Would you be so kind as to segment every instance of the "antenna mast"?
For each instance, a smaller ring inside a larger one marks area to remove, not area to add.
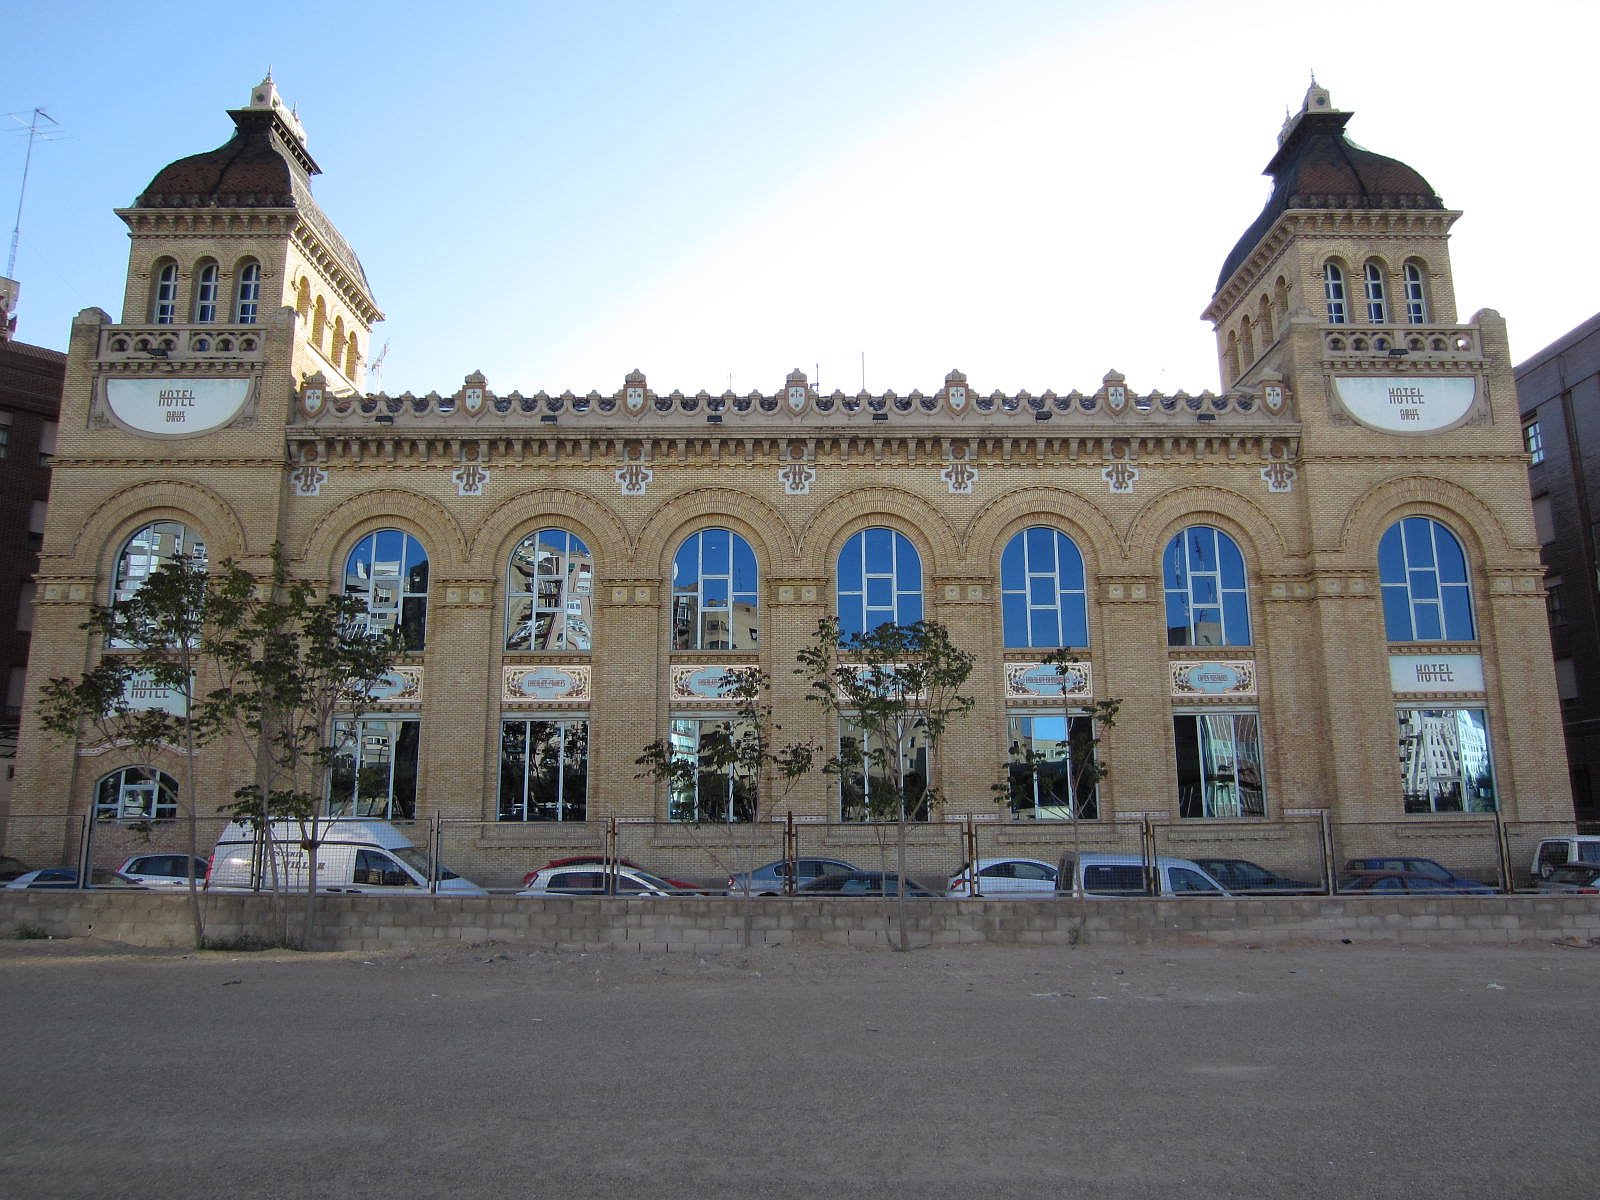
[[[53,127],[59,127],[59,123],[41,108],[37,107],[32,110],[30,121],[25,125],[20,114],[8,114],[13,121],[27,129],[28,137],[15,223],[12,233],[5,277],[13,279],[20,237],[20,226],[31,161],[31,153],[35,139],[52,140],[50,129],[39,126],[41,119]]]
[[[373,393],[379,393],[381,389],[382,367],[390,347],[390,342],[386,340],[378,354],[367,365],[367,372]]]

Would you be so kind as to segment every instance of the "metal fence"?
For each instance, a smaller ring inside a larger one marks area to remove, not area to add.
[[[1502,822],[1492,815],[1435,821],[1335,822],[1320,814],[1274,821],[1203,821],[1144,817],[1093,821],[1012,821],[975,813],[907,825],[907,878],[938,894],[971,861],[992,858],[1031,859],[1054,866],[1065,853],[1104,852],[1201,860],[1241,860],[1333,892],[1351,860],[1376,857],[1432,859],[1457,875],[1514,893],[1534,889],[1533,858],[1540,839],[1573,834],[1574,822]],[[834,859],[868,871],[898,872],[898,835],[896,825],[829,822],[788,815],[755,823],[699,824],[615,817],[570,824],[472,821],[450,818],[391,823],[430,860],[430,877],[437,878],[441,864],[493,891],[516,892],[537,869],[562,858],[634,866],[681,885],[712,892],[728,891],[731,877],[776,862],[808,858]],[[58,813],[44,816],[12,815],[5,824],[6,852],[33,866],[87,866],[116,869],[134,855],[190,852],[190,822],[184,818],[129,822]],[[193,822],[196,853],[207,859],[226,823],[221,817],[202,817]]]

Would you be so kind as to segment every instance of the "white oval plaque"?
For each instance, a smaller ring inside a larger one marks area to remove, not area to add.
[[[1352,418],[1369,428],[1404,434],[1434,432],[1456,424],[1470,412],[1476,393],[1474,378],[1426,378],[1409,377],[1335,377],[1334,382],[1339,400]]]
[[[106,398],[108,406],[119,421],[137,431],[158,436],[189,436],[223,427],[239,415],[248,397],[251,381],[247,379],[205,379],[191,380],[165,378],[161,379],[111,379],[106,382]]]

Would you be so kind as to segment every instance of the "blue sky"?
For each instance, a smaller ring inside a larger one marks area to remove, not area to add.
[[[19,340],[64,349],[73,314],[94,305],[119,318],[128,241],[113,208],[128,205],[166,162],[220,145],[267,67],[307,127],[319,202],[360,254],[386,319],[373,333],[385,391],[452,391],[476,368],[496,391],[614,391],[634,366],[659,390],[775,391],[792,367],[849,392],[868,388],[933,391],[955,366],[980,390],[1092,391],[1113,367],[1138,391],[1217,388],[1214,336],[1200,317],[1225,255],[1265,202],[1276,133],[1316,70],[1359,144],[1414,165],[1462,217],[1451,241],[1460,311],[1500,310],[1519,361],[1599,310],[1600,251],[1589,220],[1600,164],[1573,135],[1587,123],[1598,10],[1582,3],[1293,6],[1252,2],[1081,4],[1061,0],[633,3],[280,3],[244,8],[171,2],[138,17],[122,6],[61,0],[7,11],[0,114],[44,107],[61,127],[35,150],[21,222]],[[0,208],[7,238],[16,213],[26,135],[9,119],[0,133]]]

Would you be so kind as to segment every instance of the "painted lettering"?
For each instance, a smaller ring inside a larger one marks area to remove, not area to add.
[[[1455,677],[1453,667],[1447,662],[1417,664],[1415,670],[1416,678],[1419,683],[1455,683]]]
[[[1416,386],[1392,386],[1387,389],[1389,404],[1404,404],[1424,400],[1424,395],[1422,389]]]

